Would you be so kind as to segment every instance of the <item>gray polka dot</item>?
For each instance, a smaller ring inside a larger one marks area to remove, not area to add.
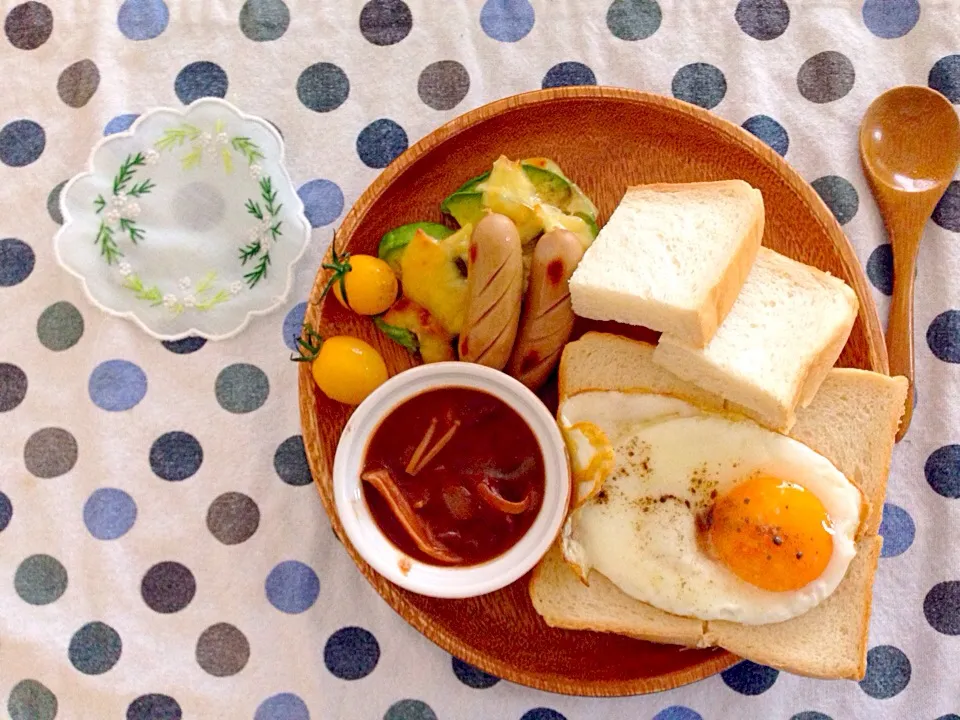
[[[311,484],[312,479],[305,452],[302,436],[296,435],[288,438],[279,445],[274,455],[274,466],[277,473],[284,483],[294,486],[303,486]]]
[[[283,0],[247,0],[241,10],[239,20],[241,30],[245,36],[251,40],[260,42],[276,40],[286,32],[290,22],[290,11]]]
[[[57,91],[62,101],[67,105],[74,108],[81,108],[92,98],[98,87],[100,80],[100,73],[95,63],[89,59],[83,59],[69,66],[60,74],[57,85]]]
[[[37,335],[42,345],[53,351],[61,351],[71,348],[79,341],[84,331],[84,322],[82,316],[75,306],[66,301],[60,301],[49,306],[40,315],[37,322]]]
[[[11,720],[54,720],[58,711],[58,702],[56,696],[46,687],[38,681],[31,679],[25,679],[16,684],[10,692],[7,707]]]
[[[165,561],[156,564],[149,569],[142,579],[141,588],[141,595],[147,606],[158,613],[169,614],[183,610],[192,600],[196,592],[196,581],[191,571],[185,566],[177,562]]]
[[[614,36],[624,41],[634,41],[651,37],[658,29],[662,20],[662,12],[656,0],[614,0],[609,7],[606,16],[607,27]]]
[[[414,699],[404,699],[392,704],[385,714],[383,720],[437,720],[437,717],[433,710],[427,704],[422,701]]]
[[[74,667],[81,672],[88,675],[98,675],[109,671],[118,661],[122,652],[122,643],[119,634],[110,626],[102,622],[91,622],[80,628],[71,639],[68,652],[69,658]]]
[[[248,662],[250,654],[250,648],[249,643],[243,633],[234,626],[226,623],[218,623],[207,628],[199,637],[196,648],[196,660],[203,670],[216,677],[224,677],[234,675],[242,670]]]
[[[839,223],[843,225],[850,221],[857,213],[859,204],[858,193],[852,184],[844,178],[837,176],[825,176],[814,180],[811,184],[830,209]]]
[[[306,68],[299,77],[297,83],[297,95],[305,107],[317,112],[328,112],[337,108],[345,102],[349,94],[350,86],[349,80],[343,70],[332,63],[320,62]]]
[[[50,216],[53,221],[58,224],[63,224],[62,211],[60,205],[60,195],[67,181],[65,180],[60,183],[52,189],[47,198],[47,209]]]
[[[36,477],[43,478],[53,478],[67,473],[74,467],[78,456],[78,447],[75,439],[72,434],[61,428],[49,427],[37,431],[29,437],[24,447],[24,459],[27,470]]]
[[[27,375],[18,366],[7,363],[0,363],[0,412],[10,411],[18,406],[24,399],[28,385]]]
[[[855,79],[855,70],[850,60],[844,54],[834,51],[825,51],[813,56],[804,62],[797,75],[797,83],[799,91],[807,100],[820,104],[831,102],[846,96],[853,87]]]
[[[228,492],[217,497],[209,507],[206,520],[208,529],[215,538],[226,545],[233,545],[241,543],[249,539],[257,530],[260,520],[260,511],[255,501],[246,495],[238,492]]]
[[[789,23],[790,17],[790,9],[784,0],[740,0],[735,11],[735,19],[744,33],[758,40],[765,41],[775,39],[784,33]]]
[[[179,187],[169,210],[172,220],[186,231],[205,232],[217,227],[223,219],[226,205],[226,201],[219,189],[211,183],[196,181]]]
[[[371,0],[364,5],[359,18],[359,26],[363,37],[374,45],[383,46],[391,45],[401,41],[408,35],[412,28],[413,20],[410,9],[403,0]]]
[[[53,602],[62,596],[68,585],[67,571],[59,561],[49,555],[39,554],[28,557],[22,561],[16,571],[14,579],[15,590],[20,598],[31,605],[45,605]]]
[[[33,50],[45,43],[49,38],[53,29],[53,15],[49,8],[43,3],[31,0],[14,6],[7,16],[5,22],[5,32],[10,43],[15,47],[22,50]]]
[[[445,60],[432,63],[425,68],[421,73],[418,80],[418,93],[421,100],[428,106],[435,110],[450,110],[462,101],[468,92],[470,85],[470,80],[468,72],[465,67],[458,62],[450,60]]]
[[[218,403],[227,411],[239,414],[251,412],[261,407],[267,399],[269,392],[269,380],[263,371],[254,365],[242,363],[237,363],[224,368],[218,375],[215,385],[215,392]]]
[[[960,232],[960,182],[955,180],[950,182],[944,194],[938,202],[932,216],[934,222],[945,229],[955,232]]]

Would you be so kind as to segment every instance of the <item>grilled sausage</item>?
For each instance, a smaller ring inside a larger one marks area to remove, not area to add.
[[[459,339],[459,359],[502,369],[509,358],[518,329],[522,291],[522,251],[518,232],[513,222],[504,215],[491,213],[478,222],[472,234],[468,254],[468,301],[465,321]]]
[[[578,237],[568,230],[555,229],[540,237],[533,254],[530,281],[524,304],[523,314],[516,343],[507,366],[507,372],[535,391],[544,382],[558,362],[563,348],[570,336],[575,322],[569,295],[568,281],[583,255],[583,249]]]

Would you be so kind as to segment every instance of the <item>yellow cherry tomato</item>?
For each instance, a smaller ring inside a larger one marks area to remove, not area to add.
[[[338,256],[334,248],[331,263],[325,263],[323,267],[333,271],[333,275],[329,278],[327,289],[332,288],[335,295],[342,305],[362,315],[376,315],[385,312],[397,298],[398,282],[396,274],[384,260],[368,255],[352,255],[346,252]]]
[[[364,341],[348,336],[335,336],[324,340],[316,357],[312,362],[312,375],[319,388],[331,399],[350,405],[357,405],[376,388],[387,380],[387,371],[383,358],[376,349]]]

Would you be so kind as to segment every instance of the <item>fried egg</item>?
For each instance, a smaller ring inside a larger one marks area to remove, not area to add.
[[[590,490],[568,519],[561,538],[565,558],[587,580],[591,570],[599,571],[629,596],[671,613],[707,620],[728,620],[746,624],[772,624],[803,614],[827,598],[840,584],[854,555],[863,502],[861,493],[831,462],[800,442],[765,429],[750,420],[702,411],[675,398],[657,395],[598,392],[569,398],[558,414],[565,435],[577,435],[577,424],[592,426],[591,439],[573,441],[574,468],[588,468],[601,451],[610,451],[602,483]]]

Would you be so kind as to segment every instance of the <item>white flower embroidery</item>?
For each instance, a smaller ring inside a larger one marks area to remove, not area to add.
[[[185,291],[189,289],[192,285],[192,281],[189,276],[185,276],[179,279],[178,284],[181,289]]]
[[[111,209],[104,214],[104,221],[109,225],[113,225],[119,222],[121,216],[120,212],[116,209]]]
[[[129,262],[125,261],[121,261],[118,265],[118,270],[121,276],[128,277],[132,272],[132,268]]]
[[[228,142],[228,135],[224,132],[219,132],[216,137],[216,142],[221,145],[226,145]]]
[[[129,201],[121,211],[122,215],[127,219],[134,220],[140,215],[141,209],[140,205],[135,201]]]
[[[145,163],[149,166],[156,165],[159,161],[159,154],[155,149],[149,148],[144,154]]]
[[[249,172],[251,176],[255,179],[260,179],[262,172],[262,168],[259,164],[255,163],[249,166]]]
[[[177,303],[177,297],[173,294],[167,294],[163,295],[163,304],[166,308],[171,309],[175,307]]]
[[[192,307],[196,304],[196,300],[194,296],[190,294],[183,296],[182,302],[185,307]]]
[[[243,288],[243,283],[238,280],[231,283],[229,289],[231,294],[236,295],[240,293]]]
[[[212,142],[213,138],[210,132],[204,132],[199,136],[199,141],[201,145],[206,146]]]
[[[260,247],[263,252],[269,252],[272,246],[272,239],[270,234],[264,234],[260,240]]]
[[[258,225],[258,227],[252,228],[248,233],[248,237],[251,242],[259,242],[261,235],[261,230]]]

